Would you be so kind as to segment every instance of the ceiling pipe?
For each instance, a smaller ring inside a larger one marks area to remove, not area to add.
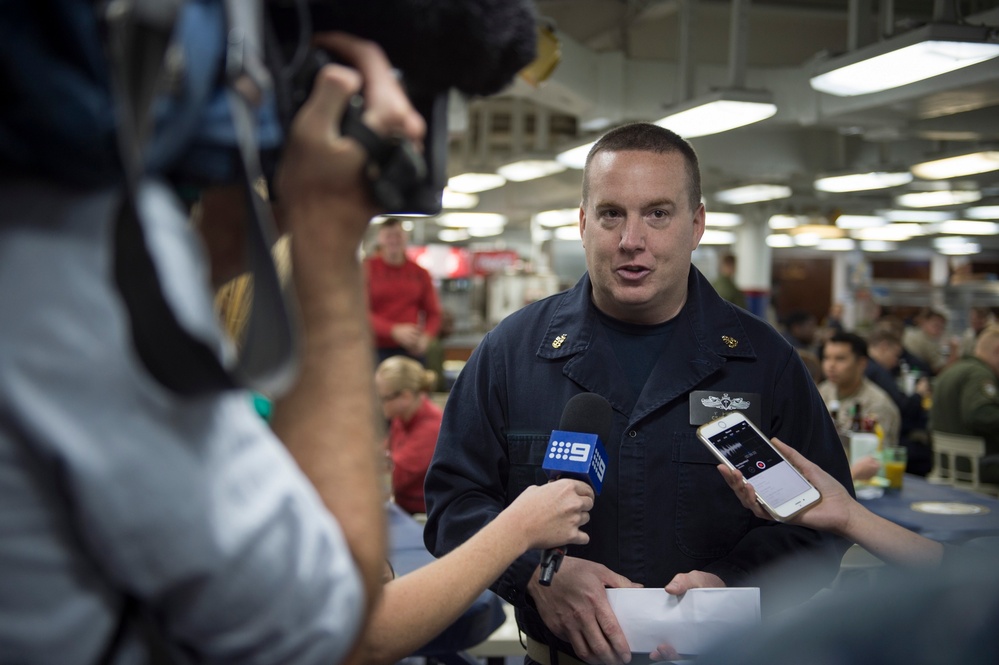
[[[484,104],[479,107],[479,119],[477,136],[476,155],[476,160],[479,165],[486,164],[490,153],[490,137],[492,133],[492,121],[493,117],[491,108]]]
[[[895,0],[882,0],[879,4],[880,23],[881,27],[880,32],[882,39],[886,38],[894,34],[895,28]]]
[[[749,29],[748,20],[751,0],[732,0],[729,37],[729,55],[728,59],[729,75],[729,87],[739,89],[745,88],[747,64],[748,33]]]
[[[933,9],[933,21],[936,23],[957,23],[957,0],[934,0]]]
[[[688,101],[694,97],[694,74],[693,61],[691,55],[695,5],[697,0],[680,0],[678,20],[678,42],[679,46],[677,75],[679,96],[675,103]]]
[[[875,25],[871,20],[873,13],[872,0],[849,0],[848,7],[848,24],[847,51],[853,51],[876,41],[873,29]]]
[[[550,113],[548,109],[542,106],[538,106],[535,110],[534,137],[534,150],[539,153],[550,149]]]
[[[511,123],[511,155],[518,156],[524,152],[525,140],[525,120],[526,113],[524,100],[521,98],[512,98]]]

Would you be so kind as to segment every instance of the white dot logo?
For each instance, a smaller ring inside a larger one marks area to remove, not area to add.
[[[549,458],[553,459],[564,460],[569,458],[569,453],[570,445],[568,442],[560,441],[552,441],[549,451]]]

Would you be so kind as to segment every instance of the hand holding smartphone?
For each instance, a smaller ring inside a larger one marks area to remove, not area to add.
[[[821,501],[821,495],[770,443],[760,430],[741,413],[732,413],[698,427],[697,436],[720,462],[742,474],[744,481],[752,481],[759,502],[776,521],[785,521]]]

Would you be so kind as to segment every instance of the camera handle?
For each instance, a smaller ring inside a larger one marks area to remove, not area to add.
[[[362,121],[364,99],[359,95],[353,95],[349,102],[341,122],[341,133],[358,141],[366,151],[368,156],[365,173],[373,197],[379,205],[390,211],[401,210],[407,200],[407,193],[426,176],[426,164],[409,139],[379,136]]]

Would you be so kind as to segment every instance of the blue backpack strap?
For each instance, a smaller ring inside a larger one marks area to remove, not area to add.
[[[225,0],[227,28],[212,35],[216,41],[225,40],[224,67],[227,100],[239,155],[239,172],[247,199],[246,230],[249,267],[254,277],[252,306],[243,351],[237,356],[219,339],[217,327],[206,321],[203,282],[198,280],[201,266],[191,264],[192,251],[184,251],[183,211],[170,190],[147,176],[145,147],[152,101],[173,31],[160,7],[150,8],[161,0],[115,0],[131,7],[129,12],[109,11],[107,28],[114,87],[119,108],[119,143],[126,174],[127,189],[115,231],[115,279],[128,311],[135,348],[150,374],[166,387],[181,395],[198,395],[246,385],[268,394],[278,394],[289,386],[297,370],[297,331],[269,250],[277,237],[270,209],[252,184],[261,176],[256,129],[255,105],[266,101],[271,81],[262,59],[262,5],[244,0]],[[188,70],[203,63],[189,63]],[[178,10],[182,0],[173,0]]]

